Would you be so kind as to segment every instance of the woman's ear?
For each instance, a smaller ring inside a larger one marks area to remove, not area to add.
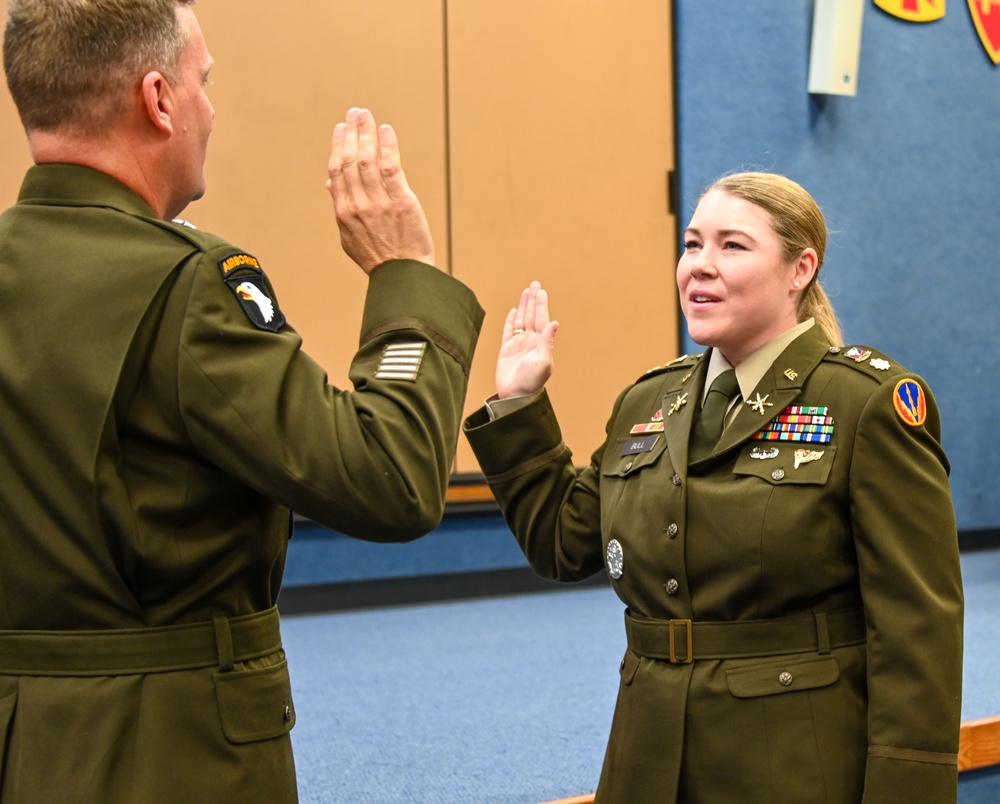
[[[795,264],[792,279],[793,288],[797,290],[805,288],[813,281],[818,269],[818,255],[814,248],[809,247],[802,250],[800,255]]]
[[[159,71],[150,71],[143,76],[140,86],[144,110],[153,126],[168,135],[173,133],[173,122],[172,117],[173,109],[171,85]]]

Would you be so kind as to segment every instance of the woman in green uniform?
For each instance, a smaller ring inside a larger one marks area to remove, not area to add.
[[[938,410],[924,381],[872,347],[844,345],[833,310],[818,281],[826,240],[825,222],[815,202],[798,184],[776,174],[744,173],[725,177],[706,189],[690,222],[676,273],[680,299],[692,340],[709,348],[650,371],[618,395],[603,442],[578,474],[543,387],[552,370],[552,343],[559,324],[550,320],[546,293],[534,282],[507,317],[497,369],[497,395],[465,421],[465,431],[509,523],[531,565],[541,576],[574,582],[606,569],[625,608],[627,641],[614,720],[596,798],[599,804],[686,802],[787,802],[848,804],[956,800],[963,606],[957,538]]]

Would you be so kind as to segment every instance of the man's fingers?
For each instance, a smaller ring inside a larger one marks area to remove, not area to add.
[[[391,125],[384,124],[379,127],[380,157],[381,179],[390,198],[395,200],[407,196],[410,192],[402,167],[397,135]]]
[[[347,127],[345,123],[338,123],[333,130],[331,145],[331,153],[328,165],[328,173],[329,179],[327,186],[335,201],[345,193],[345,187],[342,162],[343,150]]]
[[[354,191],[363,191],[368,198],[379,199],[384,192],[380,171],[379,139],[374,119],[370,111],[366,109],[359,109],[357,113],[357,171],[358,183]]]

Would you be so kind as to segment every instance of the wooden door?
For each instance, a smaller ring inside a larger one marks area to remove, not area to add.
[[[583,0],[573,3],[550,0],[452,0],[448,4],[448,95],[453,273],[475,289],[489,314],[473,370],[470,409],[493,392],[494,362],[504,318],[523,287],[536,278],[549,288],[554,315],[561,323],[556,350],[556,372],[548,387],[576,465],[584,465],[603,438],[605,424],[617,393],[647,369],[677,355],[678,329],[675,281],[675,225],[668,211],[667,174],[674,166],[671,36],[668,0]],[[458,459],[458,471],[476,471],[474,460],[464,441]]]

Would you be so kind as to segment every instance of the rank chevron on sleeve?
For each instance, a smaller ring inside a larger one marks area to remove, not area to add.
[[[831,441],[834,428],[833,418],[828,416],[828,407],[790,406],[785,409],[753,437],[757,440],[806,442],[815,443],[827,443]]]

